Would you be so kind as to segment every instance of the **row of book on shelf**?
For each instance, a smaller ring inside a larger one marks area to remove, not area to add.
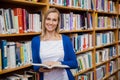
[[[116,6],[116,2],[112,0],[95,0],[96,2],[96,10],[100,11],[109,12],[116,13],[117,11],[116,12],[117,7]]]
[[[7,66],[3,67],[5,66],[1,66],[5,69],[10,68],[14,68],[21,65],[26,65],[26,64],[31,62],[31,57],[29,60],[29,58],[27,58],[32,56],[29,54],[23,53],[25,50],[27,53],[26,48],[28,49],[29,45],[30,47],[30,42],[21,42],[17,43],[9,42],[8,41],[7,46],[4,46],[5,50],[7,50],[8,50],[8,51],[5,52],[7,52],[11,53],[11,54],[9,56],[8,53],[7,54],[7,57],[5,57],[5,61],[8,61]],[[116,49],[113,45],[113,47],[109,47],[101,50],[101,49],[96,51],[96,55],[95,59],[96,57],[95,61],[96,59],[96,64],[99,64],[108,60],[111,59],[113,60],[109,61],[108,63],[108,66],[104,65],[102,65],[96,68],[97,76],[98,80],[103,78],[104,76],[105,78],[106,72],[106,68],[109,73],[110,74],[114,73],[117,69],[120,69],[120,59],[119,57],[117,61],[117,59],[112,59],[114,57],[118,54],[116,54]],[[79,66],[78,68],[73,70],[72,72],[73,74],[77,73],[81,71],[88,70],[86,69],[92,68],[92,51],[88,51],[88,52],[83,53],[85,54],[79,54],[77,57],[77,61],[78,59]],[[89,73],[89,77],[87,72],[87,74],[80,75],[79,77],[80,79],[83,78],[89,79],[90,77],[90,80],[93,80],[93,71],[90,75]],[[8,77],[6,78],[10,78],[10,80],[12,79],[13,80],[14,80],[15,75],[13,76]],[[6,44],[7,43],[2,41],[2,44]],[[16,60],[13,61],[13,58],[14,60],[16,55]],[[16,54],[15,52],[13,56],[13,53],[14,52],[17,51]],[[1,51],[3,51],[2,48]],[[13,51],[14,49],[16,50],[14,51]],[[18,52],[20,51],[21,51],[23,52]],[[21,75],[20,79],[22,77]],[[29,76],[29,77],[33,78],[30,76]],[[10,52],[12,51],[12,52],[12,53]],[[25,56],[26,54],[26,58]],[[4,63],[3,65],[5,65]],[[11,78],[13,77],[13,79]],[[3,61],[3,58],[2,59]],[[27,60],[29,61],[26,61]]]
[[[95,59],[96,65],[109,60],[117,56],[116,49],[116,47],[112,46],[107,48],[101,49],[96,51],[95,55]],[[89,52],[85,52],[84,54],[78,54],[77,56],[77,60],[79,64],[77,65],[79,65],[78,70],[78,71],[82,71],[87,69],[92,68],[92,51],[87,51]]]
[[[42,18],[41,19],[42,15],[41,17],[41,11],[36,12],[32,13],[30,13],[25,9],[19,8],[15,8],[11,9],[11,8],[6,9],[0,8],[0,27],[1,25],[0,29],[0,33],[3,34],[20,33],[35,32],[40,32],[41,30],[41,24]]]
[[[108,65],[104,64],[96,67],[96,80],[101,80],[108,76],[109,75],[111,75],[108,79],[109,80],[119,80],[120,78],[120,71],[118,71],[117,75],[118,73],[118,79],[117,78],[117,76],[115,75],[112,75],[114,73],[115,72],[119,69],[120,69],[120,64],[118,63],[120,63],[120,58],[118,58],[119,60],[115,59],[112,60],[108,62]],[[94,71],[90,70],[90,71],[82,73],[78,75],[78,80],[95,80],[94,77]],[[72,70],[71,69],[71,71],[72,71]],[[108,73],[107,74],[107,72],[108,72]]]
[[[74,30],[89,30],[93,29],[93,20],[92,13],[86,12],[81,13],[77,14],[76,14],[72,12],[68,13],[61,13],[61,28],[59,29],[64,30],[69,30],[67,31]],[[95,27],[96,29],[100,29],[111,28],[112,29],[117,28],[118,25],[117,18],[118,20],[117,16],[109,16],[103,15],[105,16],[101,15],[103,16],[97,14],[96,12],[95,17]],[[120,25],[120,21],[119,19],[119,23]]]
[[[78,80],[94,80],[94,72],[92,71],[88,71],[90,72],[87,72],[78,76]]]
[[[40,32],[41,30],[42,14],[42,12],[41,11],[30,13],[25,9],[20,8],[16,8],[10,9],[12,8],[5,9],[1,8],[0,11],[0,25],[1,25],[0,29],[0,33],[3,34],[19,33],[36,32]],[[66,31],[75,30],[89,30],[93,29],[93,23],[92,14],[87,12],[82,13],[78,14],[76,14],[72,12],[68,13],[61,13],[61,21],[60,30],[68,30]],[[100,16],[96,14],[96,19],[94,20],[98,21],[96,23],[97,28],[116,28],[117,26],[117,17],[111,16]],[[120,16],[119,18],[119,25],[120,23]]]
[[[115,46],[111,46],[111,47],[101,49],[96,51],[95,58],[96,64],[99,64],[108,60],[112,59],[112,58],[117,56],[116,47]]]
[[[118,4],[118,8],[116,7],[117,5],[116,4],[117,2],[113,0],[49,0],[49,3],[52,5],[56,5],[65,6],[78,8],[87,9],[100,11],[109,12],[116,13],[118,11],[120,15],[120,1]],[[40,2],[42,1],[39,0],[22,0],[25,1]]]
[[[14,73],[13,75],[5,77],[1,79],[0,80],[40,80],[40,76],[38,72],[34,72],[33,70],[27,70],[29,71],[24,71],[24,73],[22,74]]]
[[[78,33],[74,34],[71,34],[70,36],[72,43],[73,46],[75,51],[77,52],[81,51],[86,50],[93,47],[93,38],[92,34],[86,33],[84,34],[80,33],[76,34]]]
[[[108,75],[110,75],[117,71],[118,69],[118,65],[117,60],[113,60],[109,62],[108,65],[109,66],[103,65],[102,65],[98,67],[97,66],[96,72],[96,76],[98,80],[102,80],[104,78]],[[108,73],[107,74],[107,72],[108,72]]]
[[[11,68],[13,68],[24,65],[29,64],[30,64],[32,60],[31,45],[31,41],[14,42],[9,42],[5,40],[1,40],[0,43],[0,70]],[[81,51],[86,50],[92,47],[93,47],[91,43],[93,43],[88,41],[92,41],[92,38],[89,39],[89,34],[85,34],[83,35],[79,35],[79,39],[77,34],[77,36],[72,36],[72,40],[71,38],[75,51],[78,52],[76,51]],[[111,47],[106,47],[103,49],[96,50],[96,54],[95,55],[96,59],[94,60],[96,60],[96,64],[98,64],[102,62],[106,61],[113,58],[113,57],[117,56],[117,52],[115,51],[117,51],[115,46],[109,46]],[[84,70],[83,68],[87,69],[92,67],[92,51],[88,52],[87,52],[83,55],[77,56],[78,58],[78,62],[80,62],[79,69],[80,70]],[[118,55],[120,55],[120,45],[118,45]],[[89,62],[90,63],[85,63],[85,62]],[[81,56],[83,57],[80,57]],[[87,67],[84,67],[85,66]]]
[[[9,33],[7,34],[14,33],[19,33],[34,32],[40,32],[41,30],[42,15],[41,13],[43,12],[39,11],[31,13],[30,13],[25,9],[20,8],[16,8],[10,9],[12,8],[5,9],[1,8],[0,11],[0,23],[1,27],[0,28],[0,33],[3,34]],[[92,17],[90,13],[79,14],[75,14],[72,12],[68,13],[70,14],[62,14],[61,12],[61,25],[60,29],[63,30],[75,30],[88,29],[92,29]]]
[[[90,52],[87,52],[83,54],[77,55],[78,66],[78,70],[79,72],[93,67],[92,62],[92,51],[88,51]]]
[[[108,78],[108,80],[120,80],[120,70],[117,75],[118,75],[118,79],[117,76],[113,75]]]
[[[100,66],[96,68],[96,78],[97,80],[101,80],[102,79],[108,75],[112,74],[113,73],[117,70],[117,63],[116,62],[118,61],[113,60],[109,62],[109,65],[107,69],[106,67],[108,66],[104,65]],[[0,79],[3,80],[7,80],[5,79],[10,80],[20,80],[20,79],[24,80],[22,79],[27,80],[39,80],[40,76],[38,75],[40,74],[31,70],[27,70],[29,71],[25,71],[23,74],[19,74],[15,73],[13,75],[5,77],[4,79]],[[88,71],[90,72],[86,72],[82,74],[78,75],[78,80],[94,80],[94,72],[92,71]],[[117,80],[117,77],[114,75],[113,75],[109,77],[108,80]],[[118,71],[118,80],[120,79],[120,75],[119,77],[120,74],[120,71]],[[108,68],[108,71],[110,74],[106,74],[107,70]]]
[[[49,0],[49,3],[53,5],[57,5],[66,6],[79,8],[86,9],[96,10],[100,11],[109,12],[113,12],[113,13],[117,12],[117,6],[116,8],[117,5],[116,4],[117,2],[113,0]],[[40,2],[40,0],[24,0],[27,1]],[[118,8],[119,10],[118,10],[120,14],[120,3],[119,2]]]
[[[75,34],[71,34],[70,37],[72,41],[72,44],[76,52],[82,51],[85,50],[92,48],[93,48],[93,35],[89,33],[73,33]],[[112,31],[107,31],[103,33],[101,32],[102,33],[97,32],[96,35],[95,39],[97,48],[99,46],[101,46],[114,43],[115,41],[115,33]]]
[[[49,0],[49,3],[52,5],[56,5],[65,6],[79,8],[83,9],[94,10],[108,12],[116,13],[118,11],[120,15],[120,12],[120,3],[118,3],[118,8],[117,7],[116,3],[117,3],[116,1],[112,0]],[[39,0],[25,0],[27,1],[40,2]],[[118,10],[116,9],[119,9],[119,10]]]
[[[116,70],[113,70],[114,66],[117,70],[117,65],[119,69],[120,67],[119,62],[120,64],[120,59],[116,60],[112,60],[116,57],[117,57],[116,47],[115,46],[111,46],[109,47],[104,47],[106,48],[96,50],[95,57],[95,65],[98,66],[101,64],[101,66],[103,62],[104,63],[108,61],[110,61],[109,64],[110,73],[112,73]],[[79,72],[87,70],[93,67],[93,56],[92,58],[93,52],[92,51],[88,51],[77,55],[78,68],[77,69],[73,69],[71,70],[73,74],[75,74]],[[120,53],[118,54],[119,56],[120,54]]]
[[[68,13],[61,13],[61,28],[59,29],[64,30],[69,30],[67,31],[72,30],[82,30],[87,29],[85,30],[92,29],[93,25],[91,24],[93,23],[92,18],[92,14],[87,12],[76,14],[72,12]]]
[[[113,43],[115,42],[115,32],[111,31],[107,31],[103,33],[96,33],[96,46],[101,46]]]
[[[108,12],[116,13],[116,4],[115,6],[116,2],[115,1],[109,0],[94,0],[96,1],[92,0],[49,0],[50,4],[55,5],[65,6],[79,8],[83,9],[94,10]]]
[[[112,28],[117,28],[118,24],[117,26],[117,18],[118,20],[117,16],[101,16],[96,13],[96,18],[95,16],[96,24],[96,28],[99,29],[111,28],[114,29]]]
[[[49,0],[49,3],[53,5],[58,5],[65,6],[74,7],[88,9],[94,9],[94,5],[93,0]]]
[[[117,71],[118,67],[117,65],[119,64],[117,62],[116,60],[113,60],[109,62],[108,66],[105,65],[102,65],[96,68],[96,80],[101,80],[104,79],[107,75],[110,75],[113,74],[115,71]],[[94,80],[94,72],[93,71],[85,72],[85,73],[83,73],[78,76],[78,80]],[[115,75],[114,75],[108,78],[108,80],[117,80],[117,77],[115,77]],[[120,72],[118,72],[118,75],[120,75]],[[120,76],[118,77],[119,79],[118,80],[120,79]],[[108,71],[108,74],[107,74],[107,71]],[[107,67],[108,67],[108,68]],[[114,76],[114,77],[113,77]]]
[[[29,64],[32,62],[32,58],[31,47],[31,41],[19,42],[9,42],[5,40],[1,40],[0,43],[0,71],[5,69],[9,69],[18,67]]]

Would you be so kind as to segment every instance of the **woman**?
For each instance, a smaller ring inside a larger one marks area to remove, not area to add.
[[[37,36],[32,39],[32,51],[33,63],[40,63],[45,64],[51,66],[55,64],[63,65],[61,64],[69,66],[69,68],[61,69],[57,68],[49,69],[50,70],[42,68],[41,68],[37,66],[34,66],[34,70],[40,72],[40,80],[74,80],[74,78],[71,72],[70,73],[70,69],[78,68],[77,67],[77,63],[76,56],[73,49],[72,44],[69,37],[68,37],[64,35],[62,35],[58,33],[60,26],[60,14],[58,10],[54,8],[50,8],[45,15],[43,22],[42,31],[42,32],[41,36]]]

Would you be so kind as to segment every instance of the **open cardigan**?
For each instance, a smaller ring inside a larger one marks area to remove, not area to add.
[[[75,53],[73,49],[73,47],[71,41],[69,37],[65,35],[62,35],[63,44],[64,52],[64,59],[61,63],[65,65],[67,65],[71,68],[68,68],[64,69],[68,72],[67,73],[69,80],[74,80],[74,78],[70,70],[70,69],[74,69],[78,67],[78,63],[77,62]],[[33,38],[32,41],[32,46],[31,44],[32,51],[32,55],[33,63],[41,63],[40,54],[39,56],[40,52],[40,36],[37,36]],[[40,67],[38,66],[34,66],[33,65],[34,71],[38,72]],[[41,71],[40,73],[40,80],[44,80],[43,77],[44,75]]]

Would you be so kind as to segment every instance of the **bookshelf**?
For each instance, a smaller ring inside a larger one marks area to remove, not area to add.
[[[41,11],[41,19],[42,21],[42,16],[44,16],[44,14],[48,9],[53,7],[58,9],[60,11],[61,15],[61,20],[62,18],[60,33],[63,34],[69,35],[71,38],[76,52],[78,63],[79,61],[79,69],[75,70],[72,71],[76,80],[77,80],[91,76],[91,80],[97,80],[98,78],[101,80],[101,79],[105,80],[120,79],[119,75],[120,75],[120,26],[120,1],[118,0],[68,0],[37,0],[32,0],[0,0],[0,8],[6,9],[10,8],[12,9],[16,8],[20,8],[24,9],[30,13],[34,15],[37,11]],[[27,31],[29,32],[17,33],[4,33],[4,34],[0,32],[0,40],[4,40],[16,42],[17,41],[30,41],[34,36],[39,35],[40,35],[40,30],[39,32],[31,31]],[[26,68],[30,68],[31,66],[30,64],[26,64],[21,66],[13,68],[2,70],[0,70],[0,77],[2,77],[10,73]],[[101,75],[97,72],[101,71],[102,75]],[[90,60],[87,59],[88,56]],[[86,61],[87,63],[83,62]],[[91,61],[90,63],[88,62]]]

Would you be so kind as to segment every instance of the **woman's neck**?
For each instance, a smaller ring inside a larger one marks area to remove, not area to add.
[[[42,40],[46,40],[44,41],[48,40],[46,41],[51,40],[60,40],[61,39],[61,35],[59,33],[55,32],[46,32],[46,33]]]
[[[49,32],[47,31],[45,35],[45,36],[49,37],[53,37],[57,35],[58,35],[58,33],[54,31],[55,32]]]

